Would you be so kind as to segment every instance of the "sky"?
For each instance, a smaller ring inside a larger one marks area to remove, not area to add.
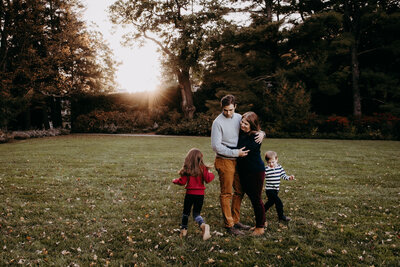
[[[119,85],[118,91],[125,92],[131,92],[150,91],[155,90],[160,83],[160,68],[159,56],[156,45],[148,40],[143,47],[123,47],[121,44],[123,32],[122,26],[116,26],[112,24],[108,17],[107,8],[115,1],[111,0],[83,0],[82,2],[87,8],[82,17],[87,23],[90,30],[92,22],[98,25],[97,29],[103,34],[103,38],[108,42],[115,55],[115,59],[121,63],[117,70],[116,79]]]

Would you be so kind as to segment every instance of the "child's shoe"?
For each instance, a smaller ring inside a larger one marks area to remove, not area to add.
[[[209,240],[207,239],[211,238],[210,230],[210,226],[208,224],[202,223],[200,227],[202,230],[203,241],[204,240]]]
[[[187,235],[187,229],[181,229],[180,232],[180,237],[186,237]]]
[[[289,217],[287,217],[283,215],[280,219],[279,217],[279,221],[282,222],[287,222],[291,221],[291,218]]]

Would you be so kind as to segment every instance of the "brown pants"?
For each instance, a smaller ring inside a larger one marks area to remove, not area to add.
[[[215,167],[218,173],[220,182],[220,188],[221,192],[220,197],[220,201],[224,222],[224,226],[228,228],[232,226],[240,221],[240,208],[244,193],[243,194],[238,174],[236,168],[236,160],[225,159],[216,157],[215,162]],[[231,192],[234,191],[234,193]]]

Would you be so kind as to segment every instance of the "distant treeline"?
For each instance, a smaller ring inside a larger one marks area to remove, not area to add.
[[[100,94],[112,90],[111,81],[105,79],[112,68],[99,68],[105,64],[96,65],[94,59],[100,58],[94,53],[106,48],[98,46],[86,49],[90,42],[84,42],[90,35],[83,32],[79,27],[63,28],[74,14],[67,4],[61,1],[25,1],[25,7],[13,14],[17,1],[2,1],[2,8],[15,16],[11,20],[2,13],[2,41],[7,43],[0,55],[7,60],[3,61],[0,128],[23,129],[46,126],[48,118],[56,125],[61,103],[70,103],[72,131],[95,132],[117,132],[152,131],[177,134],[208,134],[210,121],[220,111],[219,99],[228,92],[238,97],[238,112],[252,110],[259,115],[270,136],[295,136],[363,138],[398,138],[400,110],[400,2],[391,0],[343,1],[240,1],[242,5],[233,5],[234,1],[149,1],[117,1],[109,8],[113,23],[131,25],[132,35],[128,36],[128,42],[155,41],[162,50],[165,84],[173,84],[148,95]],[[40,25],[32,13],[33,2],[39,7],[37,14],[50,14],[55,3],[59,4],[54,15],[44,15]],[[229,20],[227,15],[239,12],[246,18],[246,23]],[[37,32],[42,39],[28,37]],[[6,20],[12,22],[13,27],[7,28]],[[21,25],[36,25],[24,29]],[[145,34],[151,31],[157,38]],[[16,37],[4,32],[6,28]],[[57,44],[53,39],[66,41]],[[72,25],[81,25],[77,19]]]

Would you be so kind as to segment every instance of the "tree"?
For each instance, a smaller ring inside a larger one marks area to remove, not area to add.
[[[366,112],[376,112],[384,107],[383,103],[387,103],[389,99],[381,89],[385,88],[385,92],[398,91],[399,85],[399,74],[397,61],[398,55],[396,43],[399,39],[398,21],[399,3],[395,1],[364,1],[349,0],[345,1],[293,1],[296,10],[302,14],[303,21],[291,29],[291,35],[288,39],[288,45],[298,57],[298,61],[288,72],[292,79],[301,79],[313,93],[312,99],[314,109],[320,105],[319,112],[322,108],[326,112],[352,114],[357,117]],[[383,82],[379,85],[373,82],[374,77]],[[345,109],[348,102],[351,110]],[[391,96],[397,95],[392,93]]]
[[[99,56],[98,51],[105,49],[104,45],[100,47],[101,40],[92,36],[85,28],[85,24],[79,20],[79,12],[82,7],[77,0],[33,0],[21,1],[1,0],[0,5],[0,31],[1,35],[0,60],[0,95],[4,97],[0,111],[2,118],[0,127],[8,127],[11,122],[13,128],[28,129],[32,127],[49,127],[48,114],[50,108],[55,126],[61,126],[60,117],[60,98],[83,92],[104,92],[109,91],[111,87],[107,82],[112,80],[113,63],[110,59],[107,64],[103,64],[97,59],[111,57],[113,55]],[[51,102],[48,98],[55,98],[55,104]],[[111,72],[104,72],[105,68]],[[54,109],[58,109],[56,113]]]
[[[195,107],[193,103],[192,76],[200,67],[199,64],[204,55],[204,43],[213,31],[218,31],[219,27],[223,22],[223,16],[229,11],[223,7],[225,1],[175,0],[142,0],[138,1],[130,0],[119,0],[110,7],[111,16],[113,23],[133,26],[133,32],[125,37],[128,41],[139,42],[148,39],[157,44],[166,57],[166,66],[173,72],[179,84],[182,98],[182,110],[186,118],[192,118],[195,111]]]

